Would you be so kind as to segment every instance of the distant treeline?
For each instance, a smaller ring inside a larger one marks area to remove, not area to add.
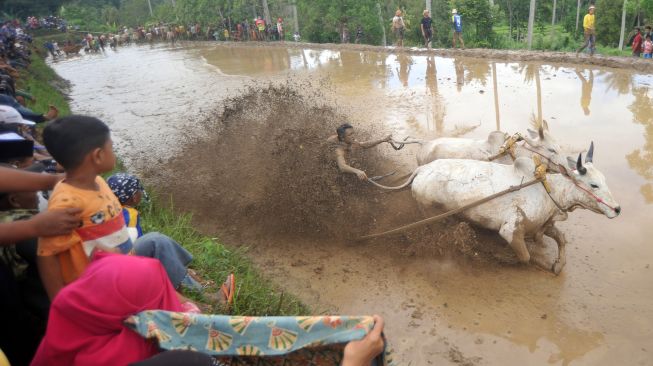
[[[468,46],[476,47],[517,48],[525,44],[531,0],[299,0],[42,0],[36,1],[14,0],[0,0],[5,18],[55,14],[65,17],[69,23],[87,29],[110,31],[122,26],[136,26],[159,23],[195,24],[217,27],[260,16],[276,23],[277,18],[283,18],[287,37],[291,38],[296,23],[303,40],[314,42],[340,42],[344,31],[349,32],[352,41],[359,25],[364,33],[363,43],[381,44],[385,33],[388,44],[393,41],[390,25],[396,10],[402,10],[406,26],[405,45],[417,45],[421,43],[420,22],[423,10],[431,5],[435,35],[435,46],[449,46],[451,27],[451,10],[456,8],[463,17],[464,35]],[[541,42],[538,48],[562,49],[572,46],[582,33],[582,19],[590,4],[596,5],[596,19],[599,44],[615,48],[619,42],[623,14],[625,27],[625,44],[634,26],[647,24],[653,17],[653,0],[535,0],[535,43]]]

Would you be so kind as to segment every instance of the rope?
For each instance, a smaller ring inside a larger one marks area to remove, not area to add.
[[[418,221],[417,222],[387,231],[375,234],[365,235],[355,240],[358,241],[362,241],[374,238],[402,232],[418,227],[434,222],[438,221],[471,208],[475,207],[494,199],[512,192],[518,191],[529,186],[542,182],[544,180],[537,178],[525,183],[523,183],[517,186],[512,186],[504,190],[479,200],[442,214]],[[408,181],[411,182],[412,178]]]
[[[368,179],[367,181],[372,184],[379,188],[389,190],[400,190],[409,186],[412,182],[416,175],[419,170],[419,168],[413,172],[405,183],[399,186],[393,187],[385,186],[378,183],[374,180],[369,178]]]

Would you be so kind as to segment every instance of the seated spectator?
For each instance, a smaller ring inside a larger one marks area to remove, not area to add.
[[[150,359],[137,365],[201,365],[203,361],[208,366],[215,363],[210,357],[196,353],[171,351],[154,356],[160,352],[155,343],[142,338],[126,326],[124,320],[144,310],[156,309],[177,312],[183,310],[160,263],[152,259],[117,255],[105,252],[98,254],[97,258],[77,280],[62,290],[52,303],[46,334],[33,361],[31,366],[126,365]],[[368,366],[383,349],[384,343],[382,336],[383,319],[376,316],[374,328],[362,340],[349,342],[345,348],[342,362],[342,366]]]
[[[52,237],[40,237],[39,242],[39,270],[46,289],[51,299],[66,285],[79,278],[98,250],[126,254],[134,253],[135,249],[127,231],[120,203],[107,184],[99,175],[113,169],[116,161],[108,127],[97,118],[82,116],[69,116],[54,121],[46,126],[43,134],[45,145],[54,158],[66,170],[66,179],[56,185],[49,201],[48,210],[67,208],[81,208],[78,227],[69,234]],[[148,248],[162,248],[155,243],[160,238],[145,236],[138,241],[145,241]],[[199,311],[196,305],[178,294],[187,311]],[[233,278],[229,278],[228,288],[233,290]],[[169,244],[166,252],[172,251]],[[230,292],[226,298],[233,298]]]
[[[104,252],[97,254],[96,258],[79,278],[61,291],[54,299],[51,308],[46,334],[32,362],[32,366],[119,365],[125,365],[151,357],[158,352],[156,345],[143,339],[124,325],[123,321],[129,316],[147,309],[159,309],[173,311],[182,311],[183,309],[172,285],[168,280],[165,270],[158,261],[148,258],[117,255]]]
[[[122,212],[129,235],[134,245],[136,255],[159,259],[164,266],[174,287],[178,289],[182,287],[201,292],[204,288],[199,282],[195,280],[186,267],[192,260],[193,256],[174,240],[160,233],[148,233],[143,236],[140,215],[136,208],[140,203],[142,198],[147,196],[139,179],[132,175],[124,173],[117,173],[107,179],[107,183],[122,205]],[[223,299],[212,298],[211,300],[220,301],[226,299],[228,303],[233,292],[234,280],[232,275],[223,285],[221,289]]]
[[[36,142],[33,133],[35,122],[24,119],[16,109],[6,106],[0,106],[0,133],[13,132],[20,135],[25,139],[32,141],[34,149],[34,158],[38,160],[51,159],[44,147]]]
[[[11,107],[18,111],[23,118],[32,122],[39,123],[54,119],[58,116],[58,110],[55,106],[51,105],[49,107],[49,111],[45,114],[40,114],[33,111],[32,110],[22,106],[14,97],[8,95],[0,94],[0,108],[6,109],[2,107]]]
[[[23,240],[16,241],[11,245],[0,246],[0,304],[0,311],[4,314],[12,314],[4,321],[3,330],[0,334],[0,348],[5,350],[12,364],[21,365],[28,364],[37,349],[39,341],[44,334],[49,307],[49,300],[40,280],[36,264],[36,237]],[[0,193],[0,222],[11,223],[29,219],[37,213],[37,206],[38,200],[35,192],[8,192]]]

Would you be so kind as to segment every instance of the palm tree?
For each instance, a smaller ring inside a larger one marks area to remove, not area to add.
[[[533,31],[535,14],[536,0],[531,0],[530,3],[529,15],[528,30],[528,49],[530,50],[532,46],[532,43]]]
[[[630,93],[633,79],[632,75],[630,73],[617,71],[610,72],[605,72],[600,75],[604,76],[604,80],[607,85],[609,90],[614,90],[621,95],[625,95]]]
[[[626,10],[627,0],[624,0],[623,4],[622,15],[621,24],[621,28],[619,44],[619,49],[623,51],[624,36],[625,32],[626,12]]]
[[[271,24],[271,21],[269,9],[268,5],[267,0],[262,0],[262,2],[264,14],[266,24]]]
[[[575,30],[576,34],[578,32],[578,28],[579,24],[580,14],[581,0],[577,0],[577,6],[576,23]]]
[[[551,21],[552,28],[555,24],[556,14],[557,3],[557,0],[555,0],[553,1],[552,16],[552,23]]]

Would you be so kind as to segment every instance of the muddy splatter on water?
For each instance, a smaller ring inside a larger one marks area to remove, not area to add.
[[[172,160],[171,168],[190,179],[183,182],[183,187],[169,187],[175,194],[175,202],[188,208],[200,209],[203,214],[237,227],[255,227],[267,233],[316,235],[342,238],[370,228],[373,218],[372,212],[382,210],[383,202],[378,199],[379,191],[349,175],[340,175],[333,160],[334,146],[326,140],[347,117],[334,108],[320,103],[320,95],[307,96],[298,92],[299,86],[270,86],[261,89],[252,87],[240,96],[226,101],[223,111],[212,113],[204,122],[207,134],[187,146],[179,157]],[[371,172],[382,171],[383,158],[376,149],[368,149],[355,156],[352,164]],[[206,182],[211,182],[211,190],[205,195],[195,195],[206,186]],[[367,134],[361,130],[360,134],[363,139]]]

